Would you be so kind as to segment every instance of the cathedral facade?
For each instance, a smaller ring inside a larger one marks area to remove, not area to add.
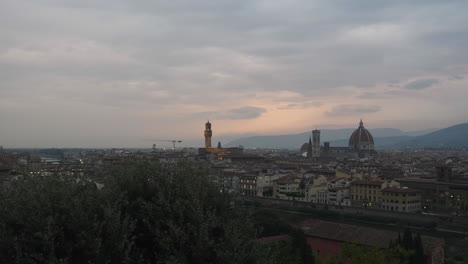
[[[308,151],[303,155],[309,158],[330,157],[364,157],[375,154],[377,153],[374,149],[374,140],[372,134],[365,128],[361,118],[361,120],[358,127],[351,135],[348,141],[348,147],[334,147],[330,146],[330,142],[324,142],[324,146],[321,146],[320,139],[320,130],[313,130],[312,135],[309,139],[309,143],[304,143],[301,148],[301,153]]]

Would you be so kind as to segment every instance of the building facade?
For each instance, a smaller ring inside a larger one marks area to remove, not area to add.
[[[350,193],[353,206],[376,208],[380,208],[381,206],[382,193],[381,190],[388,187],[399,187],[399,183],[394,181],[374,180],[356,180],[351,182],[350,189]]]
[[[405,187],[401,188],[389,187],[382,190],[382,199],[381,208],[385,210],[391,211],[404,212],[415,213],[421,211],[421,192],[415,189]]]

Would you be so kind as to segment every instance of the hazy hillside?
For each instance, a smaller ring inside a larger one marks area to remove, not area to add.
[[[368,129],[374,135],[375,148],[402,148],[406,147],[421,148],[468,148],[468,123],[464,123],[435,131],[431,130],[427,130],[404,132],[398,129],[386,128]],[[241,145],[247,148],[275,148],[298,149],[302,146],[302,144],[307,142],[311,132],[305,132],[300,134],[265,136],[257,136],[242,138],[229,142],[226,146],[236,146]],[[321,130],[321,142],[330,141],[331,146],[347,146],[349,137],[356,128],[348,128],[346,129],[327,129]],[[423,135],[420,134],[429,132]]]
[[[311,132],[303,132],[305,133],[286,135],[258,136],[247,137],[234,140],[229,142],[226,146],[236,146],[241,145],[247,148],[278,148],[297,149],[301,147],[303,143],[307,143]],[[321,142],[332,141],[331,145],[339,146],[333,143],[333,142],[337,143],[343,140],[347,142],[351,134],[356,128],[348,128],[344,129],[327,129],[321,130]],[[378,128],[369,130],[374,137],[400,137],[405,136],[405,132],[398,129],[388,128]]]
[[[415,137],[410,140],[398,143],[394,146],[401,147],[412,147],[435,148],[468,148],[468,123],[465,123],[453,126],[443,129],[421,136]]]

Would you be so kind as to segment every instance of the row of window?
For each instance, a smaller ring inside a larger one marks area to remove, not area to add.
[[[366,200],[373,201],[371,200],[376,201],[377,199],[377,197],[375,196],[368,196],[364,195],[366,196],[358,195],[360,196],[356,195],[351,195],[351,198],[354,200]]]
[[[382,187],[379,185],[362,185],[360,184],[355,186],[357,186],[357,188],[372,189],[379,189]]]
[[[390,205],[383,205],[382,208],[386,210],[395,211],[400,211],[400,207],[401,209],[401,211],[406,212],[406,211],[410,212],[419,210],[422,208],[418,205],[415,205],[406,207],[404,206],[402,207]]]
[[[250,189],[250,190],[254,189],[253,186],[254,185],[248,185],[244,184],[243,187],[244,191],[246,189]]]
[[[256,180],[245,180],[241,179],[240,182],[243,183],[250,183],[255,184],[256,182]]]
[[[402,204],[420,203],[420,200],[411,200],[409,201],[402,201]],[[399,203],[399,201],[397,200],[383,200],[383,202],[392,203]]]
[[[419,194],[415,193],[403,193],[402,196],[404,197],[408,196],[409,197],[416,196]],[[400,196],[400,193],[393,193],[389,192],[391,193],[385,193],[386,196],[396,196],[396,197]]]
[[[359,189],[360,190],[356,190],[358,191],[354,193],[366,194],[366,190]],[[368,194],[372,194],[373,192],[374,196],[376,194],[376,190],[368,190],[367,192]]]

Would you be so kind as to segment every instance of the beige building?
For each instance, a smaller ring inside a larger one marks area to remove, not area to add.
[[[401,188],[389,187],[382,190],[382,199],[381,208],[387,210],[391,211],[406,212],[411,212],[413,213],[421,211],[421,191],[405,187]]]
[[[296,175],[289,175],[280,178],[273,181],[273,197],[277,199],[290,200],[297,200],[305,197],[304,189],[305,185],[302,178]]]
[[[341,205],[345,206],[344,202],[343,204],[344,199],[345,199],[349,197],[349,188],[347,187],[335,187],[337,188],[332,188],[328,189],[328,204],[335,205]]]
[[[309,202],[317,203],[319,198],[318,197],[318,192],[323,191],[328,189],[327,185],[327,181],[326,177],[322,176],[309,177],[305,177],[298,175],[290,175],[274,180],[273,181],[273,198],[280,199],[289,200],[293,200]]]
[[[360,206],[376,208],[380,208],[381,206],[382,194],[381,190],[390,187],[400,187],[399,183],[394,181],[374,180],[356,180],[351,183],[350,188],[351,201],[353,206]]]
[[[274,180],[287,176],[288,175],[284,174],[273,173],[271,174],[264,174],[257,177],[256,185],[257,191],[257,196],[262,197],[272,197],[273,195],[273,190]]]

